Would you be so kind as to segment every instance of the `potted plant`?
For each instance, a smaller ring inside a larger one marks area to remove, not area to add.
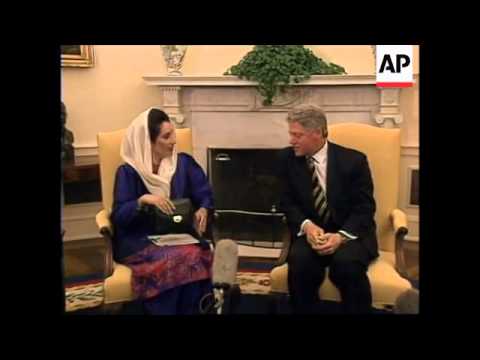
[[[242,79],[258,82],[258,91],[264,98],[263,105],[271,105],[274,97],[280,92],[284,92],[286,88],[292,82],[297,83],[309,79],[312,75],[335,74],[346,74],[345,69],[338,65],[332,63],[328,63],[315,55],[311,50],[306,48],[302,45],[256,45],[251,52],[246,54],[238,64],[230,67],[223,75],[234,75]]]

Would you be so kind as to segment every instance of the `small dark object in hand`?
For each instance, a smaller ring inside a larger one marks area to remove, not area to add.
[[[174,213],[171,215],[165,213],[155,205],[142,205],[138,210],[148,215],[153,222],[155,230],[154,235],[187,233],[199,240],[199,244],[202,249],[206,250],[210,249],[209,243],[196,232],[194,225],[194,210],[190,199],[186,198],[172,200],[175,207]]]
[[[193,225],[193,208],[190,199],[186,198],[178,199],[172,201],[175,207],[174,213],[171,215],[165,213],[155,205],[143,205],[138,209],[152,218],[155,228],[155,234],[159,235],[166,234],[186,233],[198,238],[198,236]]]

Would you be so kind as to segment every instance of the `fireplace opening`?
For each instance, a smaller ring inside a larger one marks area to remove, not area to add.
[[[243,245],[273,248],[281,248],[285,236],[289,236],[288,229],[284,220],[284,214],[279,211],[280,195],[280,182],[278,176],[278,156],[280,149],[243,149],[221,148],[208,148],[207,152],[208,174],[209,180],[213,190],[215,206],[214,238],[230,238]]]

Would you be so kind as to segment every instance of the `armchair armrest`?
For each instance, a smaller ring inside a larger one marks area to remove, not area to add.
[[[394,209],[391,214],[394,230],[396,235],[398,232],[404,233],[405,236],[408,232],[407,218],[406,214],[403,211],[398,209]]]
[[[215,246],[216,239],[214,237],[214,233],[213,229],[215,218],[216,218],[214,209],[208,209],[207,223],[206,228],[204,235],[204,238],[211,240],[213,246]]]
[[[102,234],[105,241],[106,249],[104,261],[104,273],[105,279],[113,274],[114,266],[112,244],[112,236],[113,232],[112,225],[109,218],[107,211],[103,208],[96,216],[96,222],[100,233]]]
[[[104,234],[107,230],[108,232],[111,236],[113,232],[112,229],[112,225],[106,210],[102,209],[96,216],[96,220],[97,226],[101,234],[104,235]]]
[[[390,215],[392,222],[393,227],[395,234],[395,251],[396,269],[402,277],[407,277],[406,265],[405,261],[404,250],[404,245],[405,237],[408,233],[407,216],[402,210],[398,209],[394,209]]]

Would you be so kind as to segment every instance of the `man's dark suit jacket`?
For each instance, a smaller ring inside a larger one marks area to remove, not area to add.
[[[280,177],[282,181],[282,191],[281,208],[286,215],[293,241],[297,240],[297,234],[303,221],[308,218],[328,232],[335,232],[343,230],[360,238],[351,241],[361,241],[373,258],[378,257],[378,249],[374,216],[376,205],[373,196],[373,184],[367,158],[363,153],[329,142],[328,147],[327,180],[327,200],[330,212],[330,218],[327,224],[321,224],[319,216],[314,207],[311,176],[305,156],[296,157],[292,147],[282,149],[279,159]]]

